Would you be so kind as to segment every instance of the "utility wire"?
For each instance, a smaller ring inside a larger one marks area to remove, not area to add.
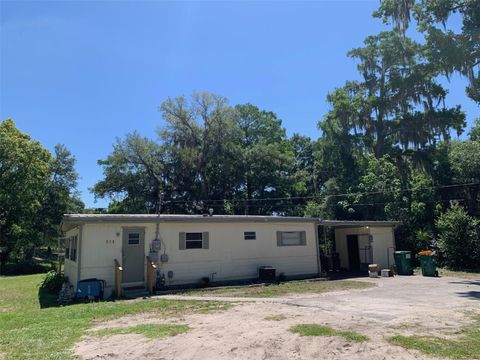
[[[267,201],[292,200],[303,200],[321,198],[329,198],[353,196],[357,196],[362,195],[367,196],[372,195],[376,195],[393,192],[409,193],[415,191],[420,191],[441,189],[450,188],[480,185],[480,182],[473,182],[471,183],[453,184],[438,186],[433,186],[414,189],[387,190],[368,192],[343,193],[339,194],[323,195],[300,196],[292,197],[275,197],[263,198],[241,199],[225,199],[203,200],[172,200],[164,201],[164,204],[168,204],[181,203],[185,204],[190,203],[201,203],[199,202],[208,203],[222,202],[228,201],[236,203]]]

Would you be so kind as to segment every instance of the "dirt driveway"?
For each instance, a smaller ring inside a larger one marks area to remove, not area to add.
[[[416,276],[357,280],[375,282],[378,286],[362,290],[355,290],[317,295],[293,295],[288,297],[263,299],[212,297],[198,297],[204,299],[233,301],[239,303],[229,310],[210,314],[196,314],[169,321],[156,319],[149,315],[128,317],[98,324],[96,328],[130,326],[147,323],[170,323],[187,324],[192,328],[188,333],[156,340],[147,340],[143,336],[134,334],[103,337],[86,336],[75,348],[76,354],[85,359],[303,359],[432,359],[417,352],[389,344],[386,340],[389,335],[400,334],[442,335],[449,336],[468,320],[465,311],[480,311],[480,280],[455,278],[451,277],[433,278]],[[370,340],[363,343],[356,343],[337,337],[303,337],[288,331],[291,326],[304,323],[316,323],[329,326],[339,330],[352,330],[368,336]],[[183,299],[193,297],[165,296],[162,298]],[[264,318],[276,315],[282,315],[274,320]]]

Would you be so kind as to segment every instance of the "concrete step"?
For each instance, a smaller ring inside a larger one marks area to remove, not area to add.
[[[139,288],[135,288],[133,289],[123,289],[123,293],[124,297],[128,299],[132,299],[149,296],[150,294],[145,288],[137,289]]]

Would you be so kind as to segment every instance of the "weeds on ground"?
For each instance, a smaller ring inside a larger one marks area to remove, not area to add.
[[[469,359],[480,358],[480,315],[473,315],[474,322],[461,328],[458,333],[459,337],[455,339],[426,336],[410,336],[396,335],[389,338],[389,341],[393,344],[401,346],[405,348],[418,350],[426,354],[440,357],[444,357],[456,359]]]
[[[142,324],[137,326],[127,327],[123,327],[107,328],[94,332],[93,335],[98,336],[109,336],[121,334],[140,334],[145,336],[146,338],[153,339],[170,336],[174,336],[189,331],[190,329],[188,325],[170,324]]]
[[[229,287],[216,289],[214,288],[207,289],[186,291],[183,295],[190,295],[236,297],[275,297],[299,293],[314,293],[314,294],[345,290],[359,289],[363,289],[375,286],[373,283],[361,281],[343,280],[326,280],[324,281],[288,281],[283,283],[264,285]]]
[[[265,320],[272,321],[278,321],[285,320],[287,317],[284,315],[281,314],[277,315],[273,315],[267,316],[263,319]]]
[[[329,337],[333,336],[337,336],[345,338],[347,340],[355,342],[364,342],[370,339],[366,336],[352,331],[342,331],[336,330],[327,326],[316,324],[300,324],[290,328],[289,331],[300,334],[302,336],[325,336]]]

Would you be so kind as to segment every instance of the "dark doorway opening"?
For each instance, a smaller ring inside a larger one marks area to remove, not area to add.
[[[360,258],[359,254],[358,235],[347,235],[347,246],[348,252],[349,266],[349,270],[352,271],[359,271],[360,269]]]

